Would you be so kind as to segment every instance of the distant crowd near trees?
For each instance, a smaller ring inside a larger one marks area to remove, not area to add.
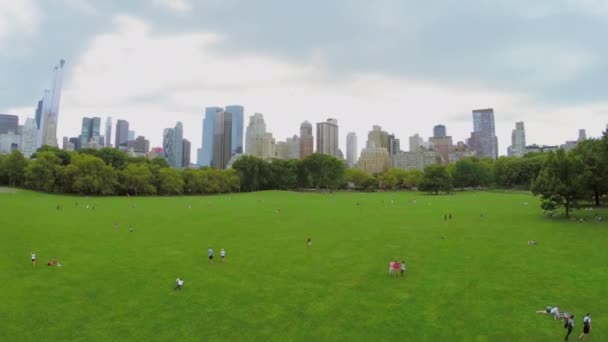
[[[453,164],[428,166],[424,171],[391,169],[382,174],[370,175],[356,168],[347,168],[344,162],[328,155],[314,154],[302,160],[264,160],[251,156],[244,156],[235,161],[232,169],[218,170],[209,168],[177,170],[169,167],[166,161],[159,158],[151,160],[142,157],[134,158],[118,150],[110,148],[80,150],[76,152],[68,152],[48,146],[41,147],[31,159],[26,159],[18,150],[8,155],[0,155],[0,185],[23,187],[39,191],[88,195],[183,195],[227,193],[242,191],[314,189],[351,189],[364,191],[416,189],[436,194],[450,192],[454,189],[479,188],[499,188],[529,190],[543,199],[543,208],[549,211],[563,206],[567,216],[570,209],[578,206],[579,202],[589,202],[599,206],[608,192],[608,134],[604,133],[603,138],[581,141],[574,150],[543,153],[532,153],[522,157],[501,157],[496,160],[488,159],[465,158]]]

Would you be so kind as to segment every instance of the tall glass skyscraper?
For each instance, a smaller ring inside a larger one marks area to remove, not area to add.
[[[125,120],[117,120],[115,132],[115,145],[114,147],[118,149],[122,147],[126,148],[129,136],[129,122]]]
[[[214,136],[215,118],[216,113],[222,112],[224,110],[219,107],[207,107],[205,110],[205,115],[203,121],[202,140],[202,144],[198,158],[197,162],[199,166],[204,167],[209,167],[211,166],[213,151]]]
[[[240,154],[244,153],[243,144],[244,116],[244,107],[239,105],[226,106],[225,111],[232,114],[232,138],[231,146],[232,150],[231,155]]]
[[[497,138],[495,132],[494,110],[490,108],[488,109],[473,110],[473,120],[474,130],[471,134],[471,138],[469,140],[469,144],[472,150],[474,150],[478,158],[489,157],[493,159],[498,159],[498,149]]]
[[[54,67],[53,78],[53,83],[50,90],[46,90],[42,102],[40,114],[40,125],[38,146],[47,145],[57,147],[57,127],[62,86],[65,60],[60,60],[59,65]]]

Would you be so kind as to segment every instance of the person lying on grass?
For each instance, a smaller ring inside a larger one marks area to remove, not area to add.
[[[550,314],[554,315],[554,319],[556,320],[559,319],[560,314],[559,309],[560,308],[556,307],[547,306],[545,310],[540,310],[535,312],[541,314]]]

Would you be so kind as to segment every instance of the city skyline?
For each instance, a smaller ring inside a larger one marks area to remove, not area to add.
[[[19,115],[21,123],[33,116],[44,89],[52,89],[51,69],[62,57],[69,61],[65,67],[57,138],[78,136],[82,117],[123,118],[154,146],[161,146],[163,130],[178,121],[184,122],[184,134],[192,143],[192,160],[201,143],[200,128],[204,107],[235,102],[245,107],[245,118],[257,112],[264,114],[269,131],[280,142],[292,137],[304,120],[317,124],[332,116],[340,122],[340,132],[353,132],[364,138],[371,125],[384,126],[402,140],[416,133],[427,139],[433,126],[444,124],[455,142],[466,141],[472,130],[469,113],[476,108],[494,107],[498,155],[506,155],[515,122],[525,121],[527,144],[557,145],[577,139],[579,129],[585,129],[588,137],[598,137],[607,124],[608,103],[602,90],[608,63],[603,57],[606,47],[576,37],[581,33],[597,35],[607,27],[608,12],[589,2],[556,3],[543,0],[533,5],[502,3],[491,6],[476,6],[476,1],[467,0],[458,6],[386,2],[372,6],[340,1],[321,12],[314,4],[298,9],[302,21],[277,22],[277,10],[295,10],[297,5],[278,2],[257,5],[236,1],[211,5],[185,0],[185,10],[165,6],[171,1],[159,1],[150,6],[132,5],[141,10],[125,10],[118,2],[108,1],[106,7],[83,0],[89,6],[78,6],[68,2],[51,5],[32,0],[23,0],[28,10],[16,17],[9,6],[0,8],[0,19],[9,24],[0,27],[0,47],[5,47],[0,58],[0,70],[7,81],[0,84],[0,113]],[[437,23],[452,24],[459,13],[472,19],[447,34]],[[228,28],[216,19],[228,13],[242,20]],[[314,17],[320,30],[303,30]],[[247,27],[254,23],[259,30],[254,41]],[[487,20],[495,21],[497,25],[486,25],[483,33],[476,28]],[[346,135],[339,136],[340,149],[346,152]],[[78,23],[87,23],[90,29],[73,32]],[[478,44],[484,44],[484,59],[478,58]],[[564,19],[572,24],[567,33],[562,31]],[[337,23],[333,18],[340,12],[344,20]],[[504,36],[504,27],[518,27]],[[206,21],[196,20],[205,12]],[[352,22],[362,29],[353,30]]]

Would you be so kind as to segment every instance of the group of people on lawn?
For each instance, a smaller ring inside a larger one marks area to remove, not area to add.
[[[391,260],[389,264],[389,275],[394,276],[398,275],[399,274],[402,276],[404,276],[406,270],[406,266],[405,261],[398,262],[398,261]]]
[[[558,307],[554,306],[547,306],[545,310],[536,311],[536,313],[543,314],[548,314],[553,315],[555,320],[565,320],[564,327],[567,331],[567,335],[564,337],[567,341],[574,327],[574,320],[575,316],[572,314],[564,312],[560,312]],[[586,340],[591,330],[591,320],[590,313],[587,313],[583,319],[583,331],[577,339],[584,341]]]

